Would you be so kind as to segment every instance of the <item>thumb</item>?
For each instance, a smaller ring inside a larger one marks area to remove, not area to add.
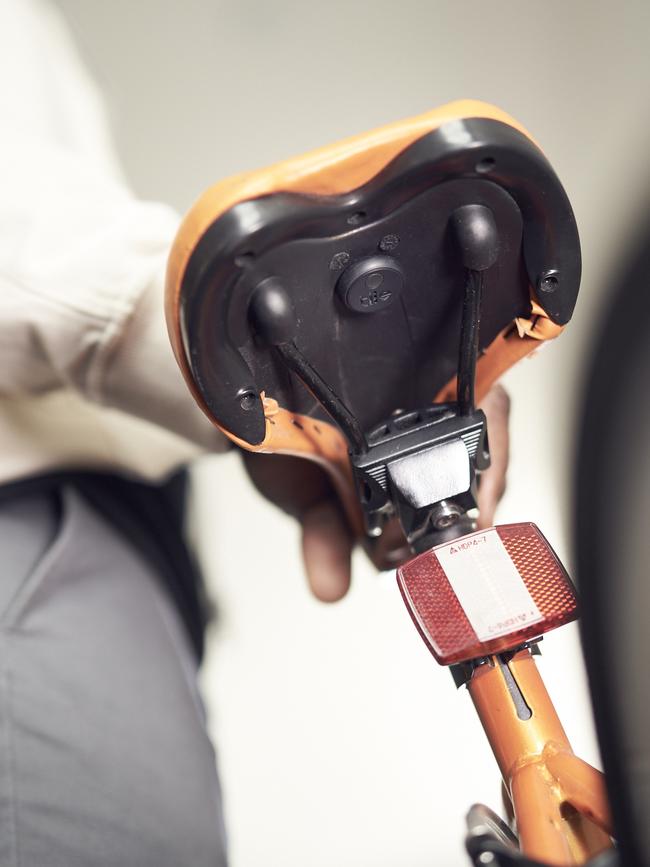
[[[304,511],[301,518],[303,531],[302,540],[302,552],[309,585],[314,595],[321,601],[330,602],[339,601],[349,589],[351,572],[351,556],[353,540],[344,518],[335,501],[329,499],[317,503]]]
[[[495,385],[488,393],[480,405],[487,417],[491,462],[490,467],[481,474],[478,495],[479,518],[478,525],[481,530],[492,526],[497,505],[506,490],[506,475],[509,458],[509,430],[510,398],[501,385]]]

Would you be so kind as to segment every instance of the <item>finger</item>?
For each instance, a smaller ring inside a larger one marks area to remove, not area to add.
[[[387,571],[395,568],[413,556],[399,521],[396,517],[392,517],[384,524],[382,535],[375,539],[364,539],[364,546],[375,567],[381,571]]]
[[[487,417],[491,462],[490,467],[481,474],[478,496],[479,517],[477,526],[482,529],[492,526],[497,505],[506,490],[506,479],[509,456],[509,431],[510,399],[503,386],[495,385],[488,393],[480,405]]]
[[[243,452],[242,457],[249,476],[257,490],[287,513],[298,518],[311,506],[332,496],[332,486],[324,470],[311,461],[292,456]]]
[[[302,541],[303,557],[309,585],[314,595],[320,600],[326,602],[333,602],[342,598],[350,587],[352,538],[342,514],[335,501],[328,500],[317,504],[306,510],[302,517],[303,532]]]

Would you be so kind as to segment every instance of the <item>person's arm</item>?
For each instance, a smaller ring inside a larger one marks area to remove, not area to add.
[[[196,406],[186,388],[171,351],[163,316],[163,286],[167,255],[179,222],[176,213],[164,205],[139,201],[122,179],[107,130],[102,104],[57,14],[51,8],[26,2],[0,8],[0,112],[3,130],[0,148],[0,396],[24,396],[71,386],[87,399],[135,415],[211,449],[222,447],[224,440]]]

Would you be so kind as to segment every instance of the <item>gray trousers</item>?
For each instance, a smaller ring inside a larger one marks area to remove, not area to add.
[[[213,867],[225,864],[225,839],[214,753],[206,732],[204,715],[196,685],[197,667],[177,614],[147,563],[72,489],[62,489],[60,497],[45,494],[0,503],[0,867],[64,867],[118,865]]]

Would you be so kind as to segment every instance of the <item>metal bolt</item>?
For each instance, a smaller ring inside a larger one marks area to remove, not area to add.
[[[341,251],[336,253],[332,258],[329,265],[329,269],[333,271],[339,271],[346,267],[349,262],[351,257],[349,253],[345,251]]]
[[[539,276],[537,282],[538,291],[548,294],[555,292],[560,287],[559,272],[556,270],[552,269],[542,272]]]
[[[456,503],[443,500],[439,502],[432,512],[431,521],[435,529],[440,530],[446,529],[457,523],[462,513],[460,508]]]
[[[385,252],[391,251],[396,248],[399,244],[399,237],[394,234],[386,234],[381,240],[379,244],[379,249]]]
[[[240,396],[240,404],[241,408],[245,411],[250,411],[255,407],[257,398],[255,394],[251,392],[246,392]]]

